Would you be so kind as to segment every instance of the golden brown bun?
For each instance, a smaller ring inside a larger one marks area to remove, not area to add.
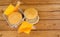
[[[14,12],[8,16],[8,20],[10,24],[15,24],[21,20],[22,18],[22,17],[21,13],[18,12]]]
[[[24,13],[25,17],[28,19],[32,19],[37,18],[35,17],[39,14],[37,13],[38,11],[34,8],[29,8],[25,10]]]

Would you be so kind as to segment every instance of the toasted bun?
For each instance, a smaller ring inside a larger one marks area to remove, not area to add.
[[[21,13],[18,12],[14,12],[8,16],[8,20],[10,24],[15,24],[21,20],[22,18],[22,17]]]
[[[38,11],[34,8],[29,8],[25,10],[24,13],[25,17],[28,19],[32,19],[37,18],[35,17],[39,14],[37,13]]]

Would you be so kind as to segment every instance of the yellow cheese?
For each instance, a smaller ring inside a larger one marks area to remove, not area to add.
[[[22,3],[18,1],[15,7],[14,7],[11,3],[8,7],[4,12],[5,15],[9,15],[10,14],[14,11],[17,11],[19,7],[19,5]]]
[[[11,3],[6,10],[4,12],[5,15],[9,15],[10,14],[14,11],[14,7]]]
[[[18,29],[18,33],[19,33],[23,32],[29,34],[32,28],[33,24],[27,23],[29,22],[24,21],[24,23],[23,21],[21,25]]]

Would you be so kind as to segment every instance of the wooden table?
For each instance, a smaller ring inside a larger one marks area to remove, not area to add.
[[[19,34],[17,33],[17,29],[11,29],[8,25],[8,24],[5,20],[2,15],[3,13],[3,12],[10,3],[15,4],[17,2],[15,1],[19,1],[18,0],[0,0],[0,37],[60,37],[60,0],[19,0],[20,1],[22,2],[21,6],[19,7],[22,8],[24,10],[30,7],[33,7],[37,9],[39,13],[40,21],[34,26],[36,26],[36,30],[32,30],[30,34],[28,35],[23,33]]]

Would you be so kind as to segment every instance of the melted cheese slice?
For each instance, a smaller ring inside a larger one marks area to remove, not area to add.
[[[37,10],[34,8],[29,8],[25,10],[24,13],[25,17],[28,19],[32,19],[37,18],[35,17],[39,14],[37,14]]]
[[[10,24],[15,24],[22,20],[22,16],[21,13],[17,12],[15,12],[11,13],[8,17],[8,20]]]
[[[6,10],[4,12],[5,16],[6,14],[7,16],[13,12],[15,7],[11,4],[10,4]]]
[[[24,22],[23,21],[21,25],[18,29],[18,33],[19,33],[23,32],[29,34],[31,30],[33,25],[25,21]]]

